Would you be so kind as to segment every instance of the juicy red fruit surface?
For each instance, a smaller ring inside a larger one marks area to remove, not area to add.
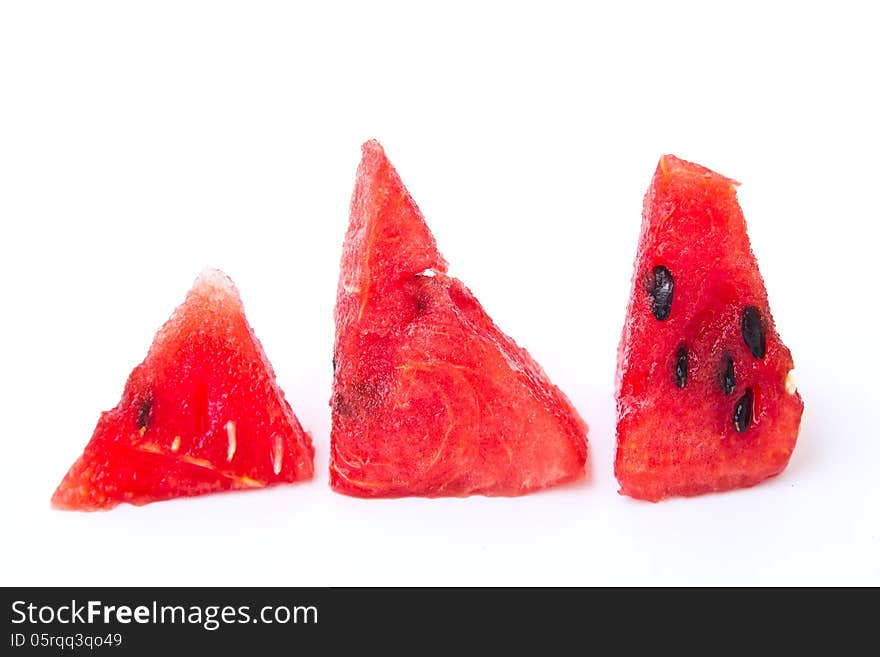
[[[582,476],[587,452],[586,426],[570,403],[523,348],[498,329],[469,290],[460,281],[447,275],[447,267],[423,218],[378,142],[365,143],[351,206],[351,220],[344,245],[336,309],[335,371],[332,400],[331,485],[335,490],[352,495],[378,497],[405,496],[517,495]]]
[[[81,457],[74,463],[55,492],[51,502],[56,508],[76,510],[104,510],[123,502],[139,505],[160,500],[237,489],[259,488],[272,484],[311,478],[313,474],[313,449],[309,435],[304,432],[277,384],[270,363],[246,319],[238,293],[231,281],[218,270],[205,270],[180,306],[157,334],[146,359],[131,372],[118,406],[102,415]]]
[[[751,250],[743,215],[736,198],[736,183],[708,169],[670,156],[662,157],[646,197],[627,316],[618,355],[617,386],[617,454],[614,469],[624,495],[654,501],[677,495],[692,495],[753,485],[784,470],[795,446],[804,405],[789,375],[794,366],[790,353],[777,334],[757,262]]]

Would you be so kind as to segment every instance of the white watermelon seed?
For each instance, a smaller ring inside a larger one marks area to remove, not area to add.
[[[226,423],[225,427],[228,441],[227,456],[227,462],[231,462],[234,456],[236,449],[236,427],[235,422],[230,420]]]
[[[279,474],[281,470],[283,458],[283,446],[281,437],[276,435],[274,438],[272,455],[271,455],[273,467],[273,471],[275,475]]]

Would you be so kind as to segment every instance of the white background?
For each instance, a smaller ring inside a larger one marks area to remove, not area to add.
[[[2,522],[0,584],[94,584],[880,584],[880,516],[877,313],[880,280],[876,252],[880,184],[877,21],[866,3],[614,3],[614,9],[586,10],[583,3],[329,3],[193,3],[4,3],[0,9],[0,451]],[[531,351],[591,425],[588,477],[578,484],[517,499],[359,500],[332,493],[327,485],[333,306],[341,244],[361,141],[378,137],[426,216],[452,271],[472,289],[502,329]],[[651,505],[620,497],[613,477],[615,352],[626,304],[643,196],[660,154],[670,152],[741,180],[740,195],[780,333],[793,352],[806,409],[797,450],[784,474],[753,489]],[[90,436],[100,411],[115,406],[129,372],[203,266],[220,266],[233,278],[293,408],[316,441],[316,479],[304,484],[85,514],[50,511],[49,496]]]

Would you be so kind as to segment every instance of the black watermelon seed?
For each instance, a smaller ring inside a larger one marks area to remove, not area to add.
[[[747,346],[754,357],[760,359],[764,357],[766,352],[766,340],[765,329],[762,320],[761,314],[757,307],[753,306],[746,306],[743,311],[742,316],[741,328],[744,341]]]
[[[138,430],[141,431],[145,430],[149,422],[152,408],[152,399],[148,397],[142,400],[138,409],[136,424]]]
[[[678,348],[676,355],[674,378],[676,385],[680,388],[684,388],[687,382],[688,374],[688,356],[686,346],[682,344]]]
[[[734,409],[733,422],[734,428],[736,432],[741,433],[747,430],[751,424],[753,417],[753,393],[751,388],[747,388],[745,392],[738,401]]]
[[[332,358],[332,370],[334,375],[336,374],[337,368],[337,364],[335,358],[336,357]]]
[[[736,384],[735,374],[733,360],[730,355],[725,355],[722,360],[722,364],[720,378],[721,387],[724,393],[728,395],[731,394]]]
[[[656,319],[660,321],[666,320],[669,316],[673,299],[674,287],[674,280],[669,270],[665,266],[660,265],[653,267],[652,274],[652,280],[649,281],[649,293],[652,299],[652,311]]]
[[[333,410],[343,416],[350,416],[354,414],[354,410],[348,401],[347,397],[341,393],[337,393],[333,398],[334,402]]]

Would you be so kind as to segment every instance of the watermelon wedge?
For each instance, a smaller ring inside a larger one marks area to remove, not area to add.
[[[458,280],[447,275],[447,267],[419,210],[377,141],[364,144],[351,205],[350,223],[344,244],[335,314],[336,328],[332,414],[330,481],[335,491],[361,497],[501,495],[519,495],[582,476],[587,452],[587,427],[572,405],[525,350],[498,329],[470,291]]]
[[[796,444],[803,404],[792,379],[793,359],[776,331],[765,287],[749,242],[745,220],[735,194],[738,183],[701,166],[668,155],[661,158],[644,203],[644,213],[626,319],[618,354],[617,383],[617,449],[615,472],[623,494],[653,502],[671,496],[687,496],[754,485],[784,470]]]
[[[101,416],[90,441],[51,497],[54,508],[74,510],[105,510],[124,502],[136,505],[173,498],[238,489],[248,489],[311,478],[313,474],[313,449],[309,435],[304,432],[275,380],[272,368],[246,319],[238,292],[229,278],[218,270],[206,270],[199,276],[184,302],[157,334],[145,360],[131,372],[118,405]]]

